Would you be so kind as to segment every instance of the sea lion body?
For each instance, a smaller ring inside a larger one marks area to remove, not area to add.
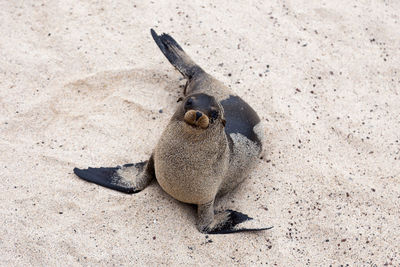
[[[145,162],[125,165],[121,167],[103,168],[74,169],[75,173],[81,178],[94,183],[127,193],[135,193],[142,190],[155,178],[166,193],[179,201],[197,205],[198,218],[197,227],[200,232],[214,234],[265,230],[271,228],[242,228],[243,223],[253,219],[237,211],[227,210],[214,213],[214,202],[216,198],[232,190],[247,177],[256,162],[262,150],[260,120],[257,114],[248,104],[219,81],[199,67],[183,50],[175,40],[167,34],[158,35],[151,29],[152,37],[162,52],[170,62],[187,80],[184,92],[185,97],[179,105],[160,138],[149,160]]]

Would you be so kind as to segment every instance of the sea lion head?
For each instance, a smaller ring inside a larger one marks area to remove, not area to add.
[[[182,115],[177,117],[178,121],[180,119],[184,121],[187,125],[199,130],[205,130],[220,125],[225,126],[225,120],[223,114],[223,109],[221,105],[216,101],[214,97],[203,93],[188,95],[182,102],[181,107],[178,112]]]

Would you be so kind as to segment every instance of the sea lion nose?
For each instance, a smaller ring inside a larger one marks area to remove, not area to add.
[[[196,122],[202,115],[202,113],[198,111],[196,111]]]

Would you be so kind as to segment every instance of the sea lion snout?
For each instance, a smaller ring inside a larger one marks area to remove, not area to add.
[[[196,122],[203,114],[201,112],[197,111],[196,112]]]
[[[198,126],[202,128],[203,129],[207,129],[209,125],[209,120],[208,116],[201,112],[197,110],[190,110],[186,112],[184,116],[184,121],[189,124],[194,126]]]

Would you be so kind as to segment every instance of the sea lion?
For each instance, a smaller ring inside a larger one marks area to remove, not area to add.
[[[184,92],[184,96],[163,133],[148,161],[111,168],[104,168],[74,169],[75,174],[85,180],[116,190],[127,193],[136,193],[142,190],[155,178],[164,191],[179,201],[197,205],[198,212],[197,229],[204,233],[215,234],[265,230],[272,228],[245,228],[242,223],[253,219],[242,213],[230,210],[214,213],[214,202],[216,198],[232,190],[245,179],[254,165],[262,150],[260,120],[257,114],[249,105],[220,82],[202,69],[186,54],[178,43],[168,34],[157,35],[155,31],[151,28],[151,35],[160,49],[169,61],[187,80]]]

